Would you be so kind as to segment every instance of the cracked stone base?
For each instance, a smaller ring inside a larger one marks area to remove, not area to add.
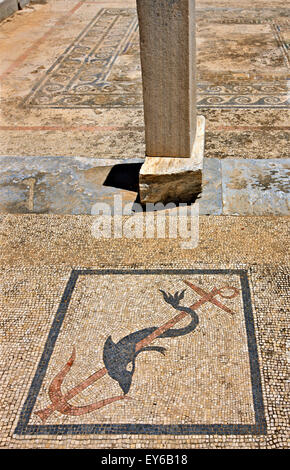
[[[205,120],[204,116],[197,116],[197,124],[196,137],[191,158],[146,157],[145,161],[141,168],[139,176],[139,186],[141,203],[155,203],[160,202],[164,203],[175,202],[190,202],[195,196],[201,192],[205,129]]]

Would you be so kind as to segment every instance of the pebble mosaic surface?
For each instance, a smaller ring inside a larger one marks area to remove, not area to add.
[[[198,247],[184,249],[183,239],[161,238],[95,238],[93,227],[95,216],[88,215],[94,195],[109,201],[120,190],[129,202],[135,198],[134,187],[103,184],[112,167],[129,159],[137,164],[144,155],[144,132],[135,1],[123,0],[103,3],[99,0],[50,0],[46,3],[34,3],[0,24],[0,60],[1,100],[0,127],[2,173],[0,238],[0,449],[139,449],[227,448],[272,449],[290,448],[289,368],[290,358],[289,313],[289,222],[287,201],[289,162],[289,11],[282,0],[243,0],[239,6],[234,0],[198,0],[197,19],[199,112],[206,117],[204,199],[200,203]],[[70,215],[64,215],[69,201]]]

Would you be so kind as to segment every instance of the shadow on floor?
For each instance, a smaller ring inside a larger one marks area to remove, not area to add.
[[[143,211],[152,212],[150,211],[163,210],[167,208],[165,207],[149,207],[144,204],[141,204],[140,199],[139,186],[139,174],[141,167],[143,163],[128,163],[124,164],[118,164],[112,167],[106,179],[102,185],[121,189],[129,191],[136,192],[136,198],[133,204],[140,204],[142,207]],[[193,204],[201,195],[201,190],[199,193],[195,194],[188,200],[182,202],[188,205]],[[175,204],[178,204],[178,201],[175,201]],[[132,210],[134,211],[134,205]]]

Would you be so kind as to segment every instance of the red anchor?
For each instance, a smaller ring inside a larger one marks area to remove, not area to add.
[[[54,411],[58,411],[63,414],[77,416],[92,412],[116,401],[130,398],[125,395],[121,395],[101,400],[95,403],[83,406],[74,406],[69,404],[68,401],[101,378],[107,373],[106,366],[98,370],[82,382],[71,389],[63,395],[61,391],[61,387],[64,380],[75,360],[76,356],[75,347],[73,347],[73,351],[69,360],[63,368],[55,377],[52,381],[49,387],[49,396],[52,403],[44,409],[35,412],[41,419],[44,423]],[[183,282],[203,297],[188,308],[194,310],[207,302],[211,302],[228,313],[232,314],[236,313],[214,298],[219,294],[221,297],[231,299],[235,297],[239,294],[239,290],[232,286],[225,286],[219,289],[215,288],[208,293],[201,288],[185,280]],[[145,338],[137,343],[135,351],[137,352],[141,349],[149,344],[164,332],[171,328],[177,323],[187,316],[187,312],[181,312],[154,331]],[[227,295],[222,292],[229,289],[232,293]]]

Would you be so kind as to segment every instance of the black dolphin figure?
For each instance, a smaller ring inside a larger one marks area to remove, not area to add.
[[[142,348],[136,352],[136,344],[158,329],[157,327],[149,327],[130,334],[121,339],[117,344],[113,342],[110,335],[105,342],[103,350],[103,360],[109,376],[118,382],[124,394],[128,393],[131,385],[133,376],[135,369],[135,364],[136,358],[141,352],[150,351],[157,351],[164,355],[166,350],[165,348],[157,346],[149,346]],[[172,295],[161,290],[160,291],[163,295],[164,300],[169,304],[174,307],[174,309],[188,313],[192,319],[190,323],[186,327],[177,329],[170,329],[161,334],[159,338],[182,336],[191,332],[195,329],[199,322],[199,318],[194,310],[179,305],[180,300],[184,298],[185,288],[182,292]],[[127,368],[131,362],[131,367]]]

